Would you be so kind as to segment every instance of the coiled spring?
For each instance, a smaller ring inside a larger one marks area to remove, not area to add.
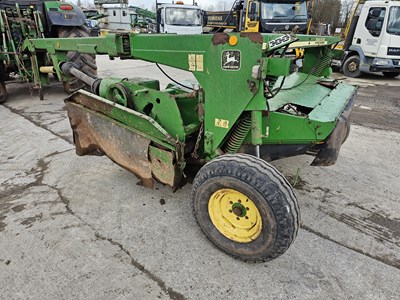
[[[251,128],[252,122],[250,117],[246,117],[246,118],[240,120],[237,125],[228,141],[225,146],[224,151],[227,153],[237,153],[239,149]]]

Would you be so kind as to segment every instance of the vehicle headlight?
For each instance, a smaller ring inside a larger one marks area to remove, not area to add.
[[[386,66],[390,64],[391,60],[389,59],[375,58],[373,62],[373,65]]]

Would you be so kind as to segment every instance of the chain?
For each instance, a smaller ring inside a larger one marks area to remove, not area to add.
[[[196,142],[194,150],[192,154],[190,155],[195,159],[199,159],[199,157],[197,153],[198,149],[200,145],[200,143],[204,130],[204,120],[201,124],[198,136]]]

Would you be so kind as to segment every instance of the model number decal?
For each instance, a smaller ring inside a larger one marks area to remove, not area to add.
[[[268,46],[269,44],[269,49],[276,48],[276,47],[289,41],[290,41],[290,35],[286,34],[271,41],[269,41]]]

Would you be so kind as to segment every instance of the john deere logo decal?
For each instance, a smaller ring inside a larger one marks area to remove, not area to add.
[[[241,55],[240,51],[236,50],[226,50],[222,52],[222,69],[225,70],[239,70],[241,65]]]

